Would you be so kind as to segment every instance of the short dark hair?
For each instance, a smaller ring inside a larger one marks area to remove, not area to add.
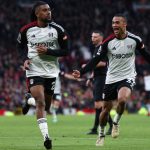
[[[127,17],[123,14],[119,13],[113,16],[116,17],[120,17],[124,18],[124,19],[127,24]]]
[[[103,37],[105,35],[99,30],[93,30],[92,33],[97,33],[101,36]]]
[[[35,14],[36,9],[40,6],[42,5],[46,5],[47,3],[43,1],[37,1],[33,6],[32,11],[31,9],[31,13],[30,20],[32,21],[36,21],[37,20],[37,16]]]

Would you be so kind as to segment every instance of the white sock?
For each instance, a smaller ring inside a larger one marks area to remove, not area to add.
[[[49,139],[48,127],[47,123],[47,119],[45,118],[41,118],[37,120],[37,121],[39,125],[39,127],[43,136],[44,140],[45,141],[48,136]]]
[[[56,113],[58,109],[58,107],[57,107],[53,105],[52,105],[50,109],[51,114],[52,112],[53,117],[57,118],[57,113]]]
[[[121,118],[122,115],[119,115],[117,112],[116,115],[114,117],[113,122],[117,124],[119,124],[119,122]]]
[[[27,103],[30,104],[28,105],[36,106],[35,100],[32,96],[31,98],[29,98]]]
[[[53,109],[52,112],[53,118],[57,118],[56,111],[56,109]]]
[[[99,126],[99,137],[105,136],[105,126]]]

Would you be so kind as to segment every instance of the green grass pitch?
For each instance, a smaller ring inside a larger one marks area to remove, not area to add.
[[[56,123],[52,123],[52,119],[51,116],[48,116],[49,132],[52,137],[53,141],[53,150],[100,150],[98,149],[105,150],[150,150],[150,117],[137,115],[123,115],[120,125],[120,135],[117,139],[113,139],[108,135],[105,140],[105,145],[102,147],[95,147],[95,143],[97,136],[95,135],[85,135],[93,125],[94,115],[76,116],[62,116],[58,115],[59,121]],[[37,125],[35,116],[16,116],[14,117],[0,117],[0,150],[44,150],[43,144],[43,140],[41,134]]]

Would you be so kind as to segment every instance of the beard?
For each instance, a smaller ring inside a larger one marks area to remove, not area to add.
[[[44,18],[46,19],[42,19],[41,18],[42,22],[46,23],[50,23],[51,22],[51,18],[47,19],[49,18]]]

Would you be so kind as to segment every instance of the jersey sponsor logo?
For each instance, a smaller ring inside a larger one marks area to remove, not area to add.
[[[34,43],[30,42],[31,46],[32,47],[42,45],[48,47],[54,46],[54,42],[46,42],[38,43]]]
[[[128,53],[124,54],[112,54],[112,58],[115,59],[120,59],[129,58],[133,56],[133,53]]]

